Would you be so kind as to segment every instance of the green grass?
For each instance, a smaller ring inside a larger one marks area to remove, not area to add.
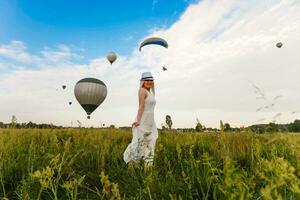
[[[0,198],[5,197],[9,199],[141,199],[239,199],[300,199],[300,135],[284,134],[272,134],[258,135],[251,133],[202,133],[198,134],[161,132],[157,142],[154,162],[154,166],[149,169],[143,167],[143,163],[137,163],[130,167],[123,162],[123,153],[131,139],[131,132],[112,129],[101,130],[89,129],[73,129],[51,130],[29,129],[0,129]]]

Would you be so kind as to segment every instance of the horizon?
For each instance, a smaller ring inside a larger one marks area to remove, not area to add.
[[[133,127],[129,125],[121,126],[117,126],[114,124],[98,124],[95,126],[86,126],[82,125],[81,121],[77,120],[76,122],[71,121],[70,125],[58,125],[51,123],[37,123],[33,121],[27,121],[19,122],[16,116],[14,115],[13,115],[10,122],[4,122],[0,121],[0,127],[1,129],[3,125],[11,125],[15,126],[17,124],[21,125],[26,124],[32,123],[36,125],[51,125],[56,127],[69,128],[111,128],[112,125],[114,129],[115,128],[131,128]],[[224,121],[220,120],[220,123],[229,124],[231,129],[250,128],[248,127],[255,126],[268,125],[272,124],[279,125],[287,125],[292,124],[298,121],[300,121],[300,119],[295,119],[291,121],[284,123],[278,123],[270,121],[271,122],[261,123],[257,122],[257,123],[246,126],[231,126],[231,124],[227,122],[222,122]],[[221,130],[221,124],[219,124],[219,127],[209,127],[204,124],[200,122],[199,122],[204,129],[202,130],[210,129],[214,129]],[[182,127],[170,128],[173,129],[193,129],[197,126],[196,122],[194,127]],[[161,130],[165,128],[168,129],[166,123],[163,124],[164,128],[161,126],[156,127]],[[11,126],[7,127],[5,128],[11,128]],[[35,128],[37,127],[32,127]]]

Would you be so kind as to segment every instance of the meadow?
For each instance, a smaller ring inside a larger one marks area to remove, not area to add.
[[[169,199],[173,200],[186,199],[237,199],[241,200],[252,199],[300,199],[300,135],[287,133],[257,134],[247,131],[239,133],[175,133],[161,130],[156,146],[153,168],[145,168],[142,162],[127,166],[123,160],[123,152],[131,140],[131,132],[117,129],[0,129],[0,199],[60,199],[146,199],[154,200]]]

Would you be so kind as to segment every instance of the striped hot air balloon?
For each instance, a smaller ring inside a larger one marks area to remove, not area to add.
[[[105,84],[100,80],[93,78],[84,78],[77,82],[75,86],[74,93],[77,100],[86,112],[88,116],[88,120],[89,119],[91,114],[105,99],[107,95],[107,88]]]

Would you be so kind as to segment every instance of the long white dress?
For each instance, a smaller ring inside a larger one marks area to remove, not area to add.
[[[158,137],[158,132],[156,124],[154,118],[154,110],[156,102],[155,98],[153,94],[147,91],[148,95],[145,100],[144,111],[141,118],[140,125],[132,128],[132,133],[133,137],[131,142],[126,149],[123,155],[123,160],[127,163],[130,161],[144,160],[144,161],[152,164],[153,160],[156,141]]]

